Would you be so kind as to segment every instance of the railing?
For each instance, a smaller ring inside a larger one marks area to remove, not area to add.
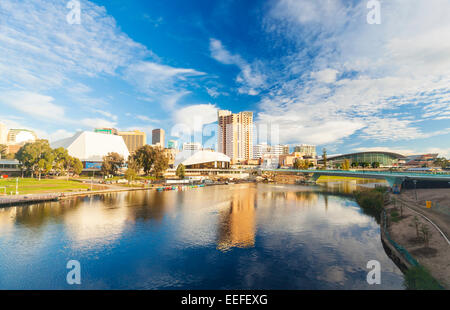
[[[397,177],[419,177],[448,178],[450,182],[450,173],[429,173],[425,172],[421,173],[406,172],[388,171],[370,171],[340,170],[313,170],[291,169],[261,169],[267,171],[287,171],[309,173],[314,173],[325,174],[329,173],[338,174],[366,175],[386,176]]]

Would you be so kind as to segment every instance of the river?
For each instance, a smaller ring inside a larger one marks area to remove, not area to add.
[[[321,193],[322,186],[310,186],[263,184],[235,184],[165,192],[146,191],[124,192],[16,207],[0,208],[0,289],[402,289],[403,277],[401,272],[386,254],[381,243],[379,226],[371,216],[364,214],[356,202],[347,196]],[[81,284],[69,285],[65,279],[69,270],[65,267],[69,260],[79,260],[81,268]],[[368,271],[367,262],[371,260],[378,260],[381,266],[381,284],[369,285],[366,280]],[[352,191],[354,183],[344,186],[344,191]]]

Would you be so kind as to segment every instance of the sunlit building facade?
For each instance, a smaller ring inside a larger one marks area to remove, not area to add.
[[[253,112],[246,111],[237,113],[233,113],[227,110],[218,110],[218,124],[219,128],[218,133],[218,151],[225,154],[231,158],[233,162],[245,161],[253,158]]]
[[[138,130],[133,130],[135,131],[124,131],[118,132],[118,135],[122,137],[130,153],[134,152],[138,149],[146,144],[146,133]]]

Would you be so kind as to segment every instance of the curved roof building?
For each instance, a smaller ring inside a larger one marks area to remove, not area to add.
[[[380,151],[369,151],[367,152],[362,152],[346,154],[328,157],[328,161],[335,163],[342,162],[347,159],[350,163],[354,162],[361,163],[365,162],[371,164],[374,162],[379,162],[381,166],[392,166],[398,164],[402,160],[406,160],[405,156],[397,153]]]
[[[174,167],[179,166],[177,165],[182,164],[188,169],[217,169],[228,168],[231,160],[228,156],[222,153],[208,150],[202,150],[198,151],[184,151],[180,152],[176,155],[174,163]]]
[[[12,144],[16,144],[24,142],[35,141],[37,140],[37,136],[34,131],[26,129],[10,129],[8,132],[7,137],[7,141]]]
[[[130,154],[126,145],[122,137],[120,136],[100,133],[85,131],[76,133],[73,137],[64,139],[51,143],[51,147],[54,148],[62,147],[68,150],[69,155],[78,158],[82,161],[88,161],[99,162],[103,161],[103,157],[112,152],[115,152],[123,156],[126,161]]]

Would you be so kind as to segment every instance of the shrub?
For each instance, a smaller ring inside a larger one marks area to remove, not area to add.
[[[423,266],[415,266],[406,271],[404,278],[404,285],[406,289],[411,290],[439,290],[443,288],[440,285]]]
[[[355,198],[357,202],[364,212],[370,215],[374,216],[378,223],[379,223],[381,213],[383,209],[384,203],[384,196],[385,188],[376,188],[374,189],[365,189],[356,191],[353,193]]]

